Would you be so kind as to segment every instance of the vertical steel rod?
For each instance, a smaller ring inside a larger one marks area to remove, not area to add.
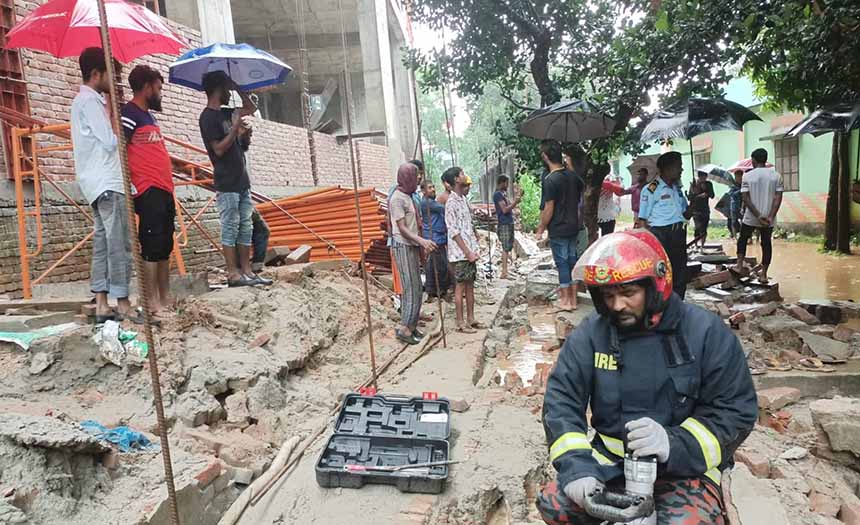
[[[344,18],[342,0],[338,0],[338,6],[341,29],[341,40],[343,55],[343,74],[346,115],[346,124],[350,156],[350,165],[352,173],[355,205],[359,239],[360,254],[360,264],[363,286],[363,290],[372,376],[371,385],[377,389],[377,371],[373,332],[372,320],[367,272],[367,267],[365,261],[365,246],[360,206],[358,174],[356,165],[355,150],[355,145],[352,133],[352,97],[351,84],[349,76],[349,60],[346,43]]]
[[[155,406],[170,509],[171,520],[174,525],[180,525],[173,472],[159,375],[157,356],[152,329],[152,320],[147,283],[141,257],[133,199],[131,191],[131,183],[126,151],[125,136],[120,121],[118,92],[111,49],[111,45],[105,6],[105,0],[98,0],[102,46],[105,56],[109,81],[110,105],[113,126],[118,142],[118,150],[122,170],[129,234],[131,238],[135,270],[138,278],[139,298],[143,305],[145,339],[149,349],[148,353],[154,401]]]

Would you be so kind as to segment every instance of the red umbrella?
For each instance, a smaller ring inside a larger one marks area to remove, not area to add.
[[[738,170],[746,172],[750,171],[754,168],[752,159],[744,159],[737,162],[731,167],[726,170],[731,173],[733,173]],[[771,168],[775,166],[770,163],[766,163],[766,167]]]
[[[7,35],[6,48],[26,48],[44,51],[58,57],[77,57],[87,47],[102,47],[100,35],[100,21],[97,0],[53,0],[35,9],[15,26]],[[125,64],[141,56],[158,53],[175,55],[188,45],[157,15],[141,5],[129,3],[123,0],[105,0],[105,4],[114,58]]]

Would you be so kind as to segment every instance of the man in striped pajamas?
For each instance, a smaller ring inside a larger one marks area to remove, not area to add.
[[[683,301],[672,290],[672,269],[664,249],[654,235],[641,229],[605,235],[583,254],[574,270],[574,278],[585,282],[597,310],[568,337],[548,381],[542,414],[552,463],[558,472],[557,480],[543,489],[536,503],[546,524],[599,524],[603,521],[585,513],[584,502],[597,489],[605,487],[614,492],[624,489],[624,455],[657,459],[658,473],[654,487],[655,513],[633,523],[668,525],[726,524],[720,486],[722,473],[733,466],[733,454],[754,427],[758,412],[756,394],[743,350],[737,338],[718,316]],[[590,405],[594,437],[588,440],[589,423],[586,412]]]
[[[411,163],[406,163],[399,167],[397,175],[397,185],[389,199],[389,211],[392,249],[402,288],[401,299],[401,325],[396,332],[397,339],[409,345],[418,344],[424,335],[417,328],[420,317],[423,293],[420,266],[422,251],[429,254],[438,248],[435,243],[422,237],[419,228],[419,209],[412,196],[416,192],[419,181],[418,167]]]

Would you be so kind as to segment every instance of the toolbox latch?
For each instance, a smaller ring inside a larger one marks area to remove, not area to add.
[[[438,393],[436,392],[423,392],[422,397],[423,400],[438,400]]]
[[[374,387],[361,387],[358,391],[359,394],[364,397],[373,397],[377,395],[377,389]]]

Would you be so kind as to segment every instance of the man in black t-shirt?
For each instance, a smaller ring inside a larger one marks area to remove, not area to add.
[[[560,285],[559,290],[560,300],[558,306],[561,310],[569,311],[577,308],[576,287],[572,286],[572,270],[577,260],[577,238],[579,231],[579,202],[583,190],[582,179],[564,168],[561,143],[553,140],[546,140],[541,143],[541,156],[549,171],[542,184],[543,204],[537,234],[539,240],[547,229],[549,233],[549,243],[558,272]]]
[[[234,82],[221,70],[207,73],[203,80],[203,86],[208,98],[207,106],[200,115],[199,122],[202,138],[214,170],[214,176],[221,230],[221,242],[228,273],[228,285],[232,287],[271,284],[270,280],[257,276],[251,268],[252,224],[252,214],[253,206],[250,193],[250,181],[246,164],[243,144],[248,144],[250,128],[242,119],[256,112],[256,107],[247,94],[239,91],[244,106],[238,110],[221,108],[229,103],[231,89],[238,89]]]

